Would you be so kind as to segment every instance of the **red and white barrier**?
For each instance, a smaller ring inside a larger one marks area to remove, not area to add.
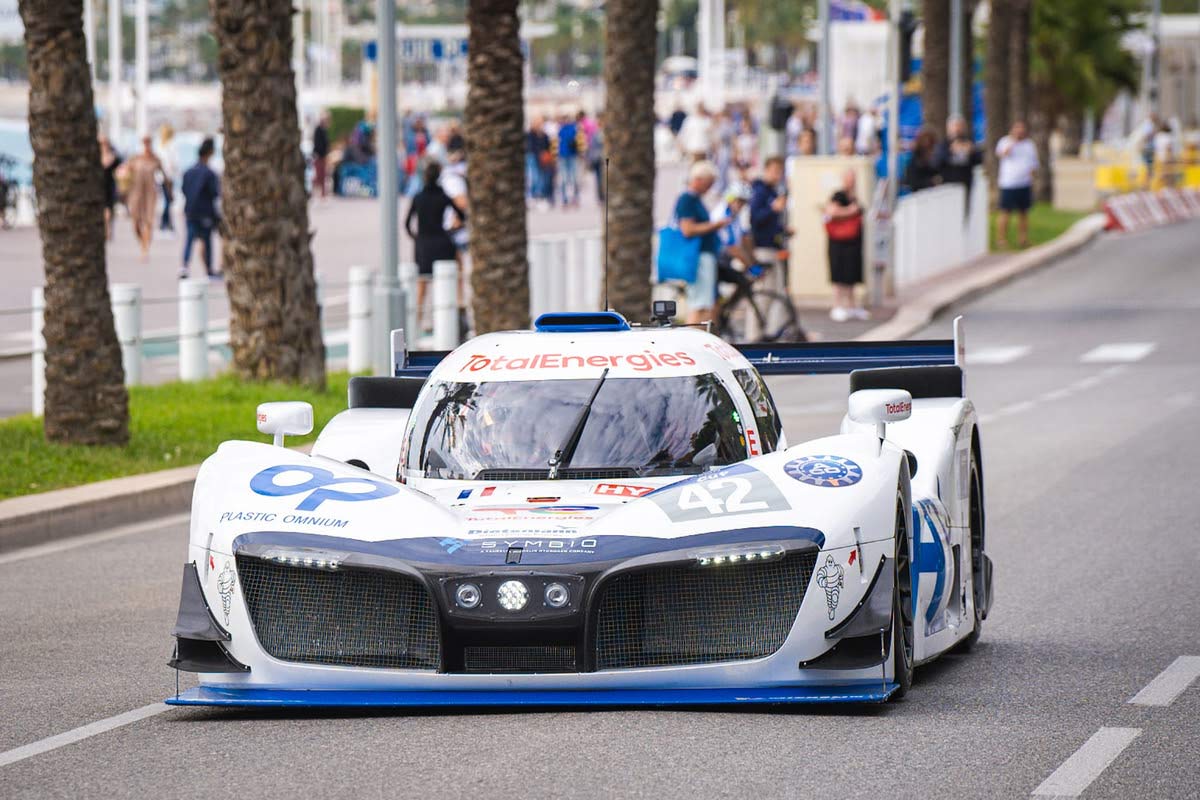
[[[1104,210],[1108,218],[1106,226],[1107,230],[1133,231],[1142,230],[1185,220],[1200,219],[1200,189],[1166,189],[1158,192],[1136,192],[1114,196],[1105,201]]]

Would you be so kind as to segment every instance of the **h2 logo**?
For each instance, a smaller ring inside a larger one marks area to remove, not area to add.
[[[398,488],[387,483],[366,478],[350,477],[336,477],[332,472],[318,467],[303,465],[280,465],[262,470],[250,480],[250,489],[260,495],[277,497],[308,493],[296,508],[305,511],[315,510],[325,500],[346,501],[362,501],[382,498],[398,493]],[[280,484],[275,481],[278,475],[291,472],[306,473],[309,477],[305,482]],[[366,485],[373,487],[368,491],[341,491],[327,487],[339,485]]]

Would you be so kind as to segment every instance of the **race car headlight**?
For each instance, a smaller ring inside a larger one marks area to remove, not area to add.
[[[459,586],[455,593],[455,599],[457,604],[464,609],[472,609],[476,607],[480,604],[482,597],[482,593],[477,585],[470,583],[464,583]]]
[[[345,552],[303,548],[268,548],[261,553],[261,558],[289,566],[328,570],[338,570],[349,554]]]
[[[570,601],[570,594],[568,589],[564,584],[555,582],[547,585],[544,594],[545,604],[555,609],[564,607]]]
[[[706,550],[696,553],[695,557],[698,564],[702,567],[765,561],[781,558],[786,551],[781,545],[773,544],[756,544]]]
[[[524,608],[528,601],[529,595],[528,589],[523,582],[516,580],[508,580],[501,584],[497,593],[498,601],[502,608],[511,612],[519,611]]]

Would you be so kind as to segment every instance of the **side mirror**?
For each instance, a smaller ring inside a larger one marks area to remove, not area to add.
[[[305,435],[311,432],[314,426],[312,405],[307,402],[295,401],[287,402],[269,402],[260,404],[256,409],[257,428],[260,433],[273,435],[275,445],[283,447],[285,435]]]
[[[874,425],[879,439],[886,438],[886,423],[909,419],[912,411],[912,397],[908,391],[897,389],[863,389],[850,394],[848,404],[848,415],[853,422]]]

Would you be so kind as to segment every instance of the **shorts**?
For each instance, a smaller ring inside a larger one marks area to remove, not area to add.
[[[1026,187],[1006,188],[1000,188],[999,206],[1001,210],[1025,212],[1032,207],[1032,186],[1024,186]]]
[[[714,254],[706,252],[700,252],[695,280],[687,285],[686,297],[689,311],[707,310],[712,308],[715,304],[717,285],[717,259]]]

